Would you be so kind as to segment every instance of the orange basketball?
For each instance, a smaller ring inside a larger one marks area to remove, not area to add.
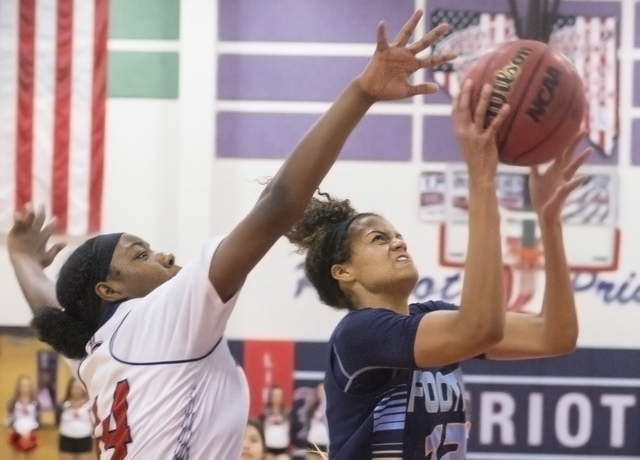
[[[511,106],[511,111],[500,127],[497,138],[501,163],[524,166],[545,163],[564,151],[577,132],[581,124],[586,104],[582,81],[572,63],[562,54],[545,43],[531,40],[519,40],[509,42],[491,50],[476,61],[470,69],[467,78],[472,79],[471,106],[476,107],[482,86],[488,83],[493,86],[487,116],[487,124],[506,102]]]

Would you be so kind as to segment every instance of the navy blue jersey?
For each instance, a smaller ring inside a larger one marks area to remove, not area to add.
[[[458,309],[453,305],[438,301],[410,305],[410,315],[402,315],[383,308],[363,308],[348,313],[337,326],[330,340],[330,358],[325,378],[325,388],[327,400],[327,418],[329,429],[329,459],[334,460],[374,459],[378,458],[412,460],[417,459],[438,460],[448,453],[447,460],[463,460],[466,452],[466,435],[462,377],[457,363],[439,368],[419,369],[414,360],[414,344],[418,325],[424,314],[434,311]]]

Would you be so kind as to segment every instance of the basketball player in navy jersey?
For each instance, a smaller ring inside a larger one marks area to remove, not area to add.
[[[545,252],[546,284],[541,314],[505,313],[499,217],[495,180],[498,158],[495,133],[509,108],[504,108],[486,129],[483,125],[491,88],[485,87],[474,115],[470,111],[469,96],[471,86],[468,81],[453,105],[453,119],[455,130],[469,174],[469,238],[464,280],[459,307],[438,300],[409,305],[409,297],[418,279],[418,273],[401,234],[384,217],[371,213],[357,213],[346,199],[342,201],[326,196],[312,200],[303,217],[286,235],[306,254],[305,273],[325,304],[348,311],[330,337],[330,354],[325,375],[329,437],[329,459],[334,460],[371,459],[394,459],[461,460],[465,458],[467,438],[464,402],[464,390],[458,363],[483,354],[489,359],[520,359],[553,356],[571,352],[576,344],[578,329],[574,299],[563,245],[560,214],[565,198],[585,179],[572,177],[590,152],[572,159],[572,153],[582,136],[543,173],[533,167],[530,184],[532,201],[538,215]]]
[[[416,12],[402,29],[393,43],[388,45],[383,24],[379,24],[376,51],[363,73],[351,82],[328,111],[302,139],[264,191],[251,211],[226,237],[217,237],[206,243],[199,255],[181,270],[172,255],[154,251],[144,239],[124,233],[101,235],[87,241],[74,251],[62,267],[55,288],[42,271],[59,249],[45,247],[53,225],[44,225],[44,212],[29,210],[18,216],[8,238],[11,261],[30,306],[39,308],[32,323],[42,340],[73,361],[74,373],[87,387],[96,424],[94,435],[100,439],[101,459],[237,459],[240,453],[248,412],[248,394],[245,376],[232,357],[223,334],[247,275],[284,232],[298,220],[316,189],[336,159],[349,134],[374,102],[432,93],[438,89],[434,83],[410,84],[409,77],[418,69],[440,65],[456,56],[451,55],[417,56],[446,32],[446,25],[439,26],[413,43],[408,43],[422,12]]]

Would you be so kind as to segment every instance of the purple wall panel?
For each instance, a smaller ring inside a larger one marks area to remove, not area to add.
[[[634,77],[633,82],[634,80],[633,91],[633,106],[640,106],[640,61],[634,61]]]
[[[640,47],[640,3],[636,3],[635,8],[635,23],[636,27],[635,30],[635,47]]]
[[[220,0],[220,40],[370,43],[374,41],[376,24],[381,18],[387,22],[389,39],[393,36],[414,10],[414,1],[405,0],[272,0],[268,2],[253,0]],[[369,59],[352,57],[221,55],[219,59],[218,99],[230,100],[332,101],[352,77],[359,73]],[[318,116],[306,114],[224,113],[218,115],[217,156],[232,158],[284,158]],[[409,116],[368,115],[347,143],[342,158],[356,160],[407,161],[411,159],[411,120]],[[428,161],[462,161],[448,116],[431,116],[424,119],[423,160]],[[499,0],[428,0],[427,16],[437,8],[509,13],[508,2]],[[561,3],[561,14],[578,14],[590,16],[620,16],[620,1],[567,1]],[[633,122],[634,164],[640,164],[640,124]],[[610,158],[596,152],[590,160],[590,164],[618,164],[617,147]],[[438,93],[427,97],[426,103],[447,104],[451,100],[445,88]],[[640,107],[640,64],[635,64],[634,104]],[[640,2],[634,11],[640,24]],[[640,47],[640,27],[636,33],[636,44]]]
[[[446,162],[462,162],[463,160],[455,137],[450,116],[425,116],[423,124],[424,129],[423,142],[423,161]]]
[[[640,165],[640,119],[636,119],[632,121],[632,134],[631,145],[632,153],[631,151],[632,163],[634,165]]]
[[[452,98],[448,91],[446,87],[441,85],[438,92],[430,95],[424,96],[424,102],[431,104],[449,104],[452,102]],[[427,69],[425,77],[425,81],[436,82],[431,71]]]
[[[273,56],[241,55],[221,55],[219,59],[218,98],[224,100],[275,100],[298,101],[333,101],[340,93],[350,80],[359,74],[368,62],[369,58],[345,57]]]
[[[598,148],[594,152],[587,161],[587,164],[594,165],[617,165],[619,160],[618,150],[620,145],[616,143],[612,150],[611,155],[607,156],[600,152]],[[593,144],[586,140],[583,140],[579,145],[576,150],[576,154],[581,152],[590,147],[593,147]]]
[[[451,118],[447,116],[425,116],[423,125],[424,129],[423,146],[423,160],[434,162],[462,162],[464,161],[459,150],[458,144],[454,134]],[[613,165],[618,164],[618,147],[616,146],[611,156],[608,157],[596,151],[589,159],[587,163],[594,165]],[[576,149],[577,154],[592,146],[592,144],[585,140]],[[637,126],[638,142],[638,148],[640,148],[640,122]],[[640,150],[637,155],[639,163],[640,161]]]
[[[221,41],[272,41],[375,43],[377,23],[381,20],[385,20],[389,36],[394,36],[414,11],[414,0],[271,0],[267,1],[255,0],[220,0],[219,35]]]
[[[299,140],[320,116],[309,114],[277,114],[222,112],[217,116],[217,156],[224,158],[286,158]],[[367,115],[353,133],[345,145],[341,158],[348,160],[398,161],[409,161],[411,157],[411,117],[396,115]]]

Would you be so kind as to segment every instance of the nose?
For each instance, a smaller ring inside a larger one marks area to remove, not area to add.
[[[169,253],[170,254],[159,253],[158,256],[159,254],[160,263],[166,268],[171,268],[175,263],[175,257],[173,254]]]
[[[392,242],[392,248],[393,250],[397,250],[406,251],[407,247],[407,246],[404,240],[400,238],[395,238]]]
[[[168,268],[171,268],[175,263],[175,256],[171,253],[169,253],[166,257],[166,261]]]

